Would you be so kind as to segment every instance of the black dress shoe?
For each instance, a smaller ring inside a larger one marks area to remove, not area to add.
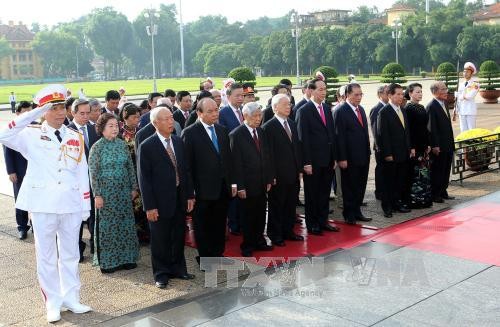
[[[292,234],[290,235],[285,238],[286,240],[295,241],[303,241],[304,239],[304,237],[300,235],[294,234]]]
[[[322,230],[333,232],[338,232],[341,230],[338,227],[332,226],[328,224],[321,226]]]
[[[108,274],[116,272],[119,269],[117,268],[110,268],[106,269],[102,268],[100,269],[101,273],[106,274]]]
[[[345,222],[346,224],[351,225],[356,225],[356,220],[352,219],[346,219]]]
[[[162,282],[156,281],[155,284],[156,287],[160,289],[165,289],[167,286],[168,282]]]
[[[360,215],[362,216],[358,216],[356,219],[356,220],[366,222],[372,221],[372,218],[365,217],[364,215]]]
[[[84,255],[82,254],[81,254],[79,259],[79,263],[83,263],[85,259]]]
[[[128,264],[123,264],[120,268],[125,270],[129,270],[137,268],[137,264],[135,263],[126,263]]]
[[[18,238],[21,240],[23,240],[27,238],[27,231],[23,230],[24,231],[18,231]]]
[[[444,203],[444,201],[442,197],[434,197],[433,200],[433,202],[438,203]]]
[[[252,251],[248,250],[242,250],[241,253],[242,257],[252,257]]]
[[[450,196],[446,194],[447,195],[445,195],[440,198],[447,200],[454,200],[455,198],[456,197]]]
[[[384,210],[384,217],[388,218],[392,218],[393,214],[392,216],[392,211],[390,210]]]
[[[320,228],[310,228],[312,229],[308,229],[308,233],[314,235],[319,235],[317,236],[323,235],[323,234]]]
[[[176,275],[169,275],[169,278],[173,279],[190,280],[194,279],[195,277],[195,275],[187,273],[186,274]]]
[[[285,246],[285,242],[282,240],[278,240],[276,241],[272,241],[272,244],[279,247],[283,247]]]
[[[259,245],[256,250],[261,251],[271,251],[273,250],[273,246],[272,245],[262,244],[264,245]]]
[[[411,212],[411,208],[410,210],[407,206],[404,205],[402,205],[396,208],[396,209],[398,212],[405,213]]]

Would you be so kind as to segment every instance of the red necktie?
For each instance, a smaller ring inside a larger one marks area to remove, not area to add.
[[[243,123],[243,117],[241,113],[240,109],[236,109],[240,124]]]
[[[358,106],[355,110],[357,115],[358,120],[362,127],[363,125],[363,120]]]
[[[260,152],[260,144],[259,140],[257,136],[256,129],[254,129],[253,132],[253,139],[256,145],[258,151]]]
[[[322,105],[320,104],[318,107],[320,113],[321,119],[324,125],[326,126],[326,119],[323,109]]]

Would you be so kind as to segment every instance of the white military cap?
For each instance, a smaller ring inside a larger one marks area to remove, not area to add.
[[[476,74],[477,70],[475,66],[472,62],[466,62],[464,65],[464,70],[466,69],[470,69],[472,72],[472,74]]]
[[[65,102],[66,98],[67,89],[63,85],[59,84],[52,84],[47,86],[41,90],[35,95],[34,102],[41,106],[45,105],[47,103],[52,103]]]

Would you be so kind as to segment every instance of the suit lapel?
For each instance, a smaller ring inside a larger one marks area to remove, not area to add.
[[[197,127],[202,136],[205,140],[209,145],[209,146],[215,154],[219,155],[216,150],[210,137],[207,133],[204,126],[201,122],[197,122]],[[217,128],[215,128],[215,123],[214,126],[215,132],[217,136],[217,139],[219,139],[219,136],[217,132]],[[219,149],[220,147],[220,142],[219,144]]]
[[[155,139],[156,145],[163,158],[170,164],[172,168],[174,168],[173,164],[168,154],[166,149],[163,144],[158,135],[156,135]],[[174,150],[175,152],[175,147]]]
[[[323,122],[319,113],[319,109],[316,106],[314,102],[310,101],[310,107],[312,111],[313,109],[313,114],[316,118],[321,124],[322,126],[326,128],[325,124]],[[323,111],[325,114],[325,119],[327,122],[328,125],[328,119],[326,116],[325,108],[324,108],[323,104],[321,104],[323,107]]]

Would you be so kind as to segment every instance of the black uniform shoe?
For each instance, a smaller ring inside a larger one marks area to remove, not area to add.
[[[24,231],[18,231],[18,238],[21,240],[23,240],[27,238],[27,231],[23,230]]]

